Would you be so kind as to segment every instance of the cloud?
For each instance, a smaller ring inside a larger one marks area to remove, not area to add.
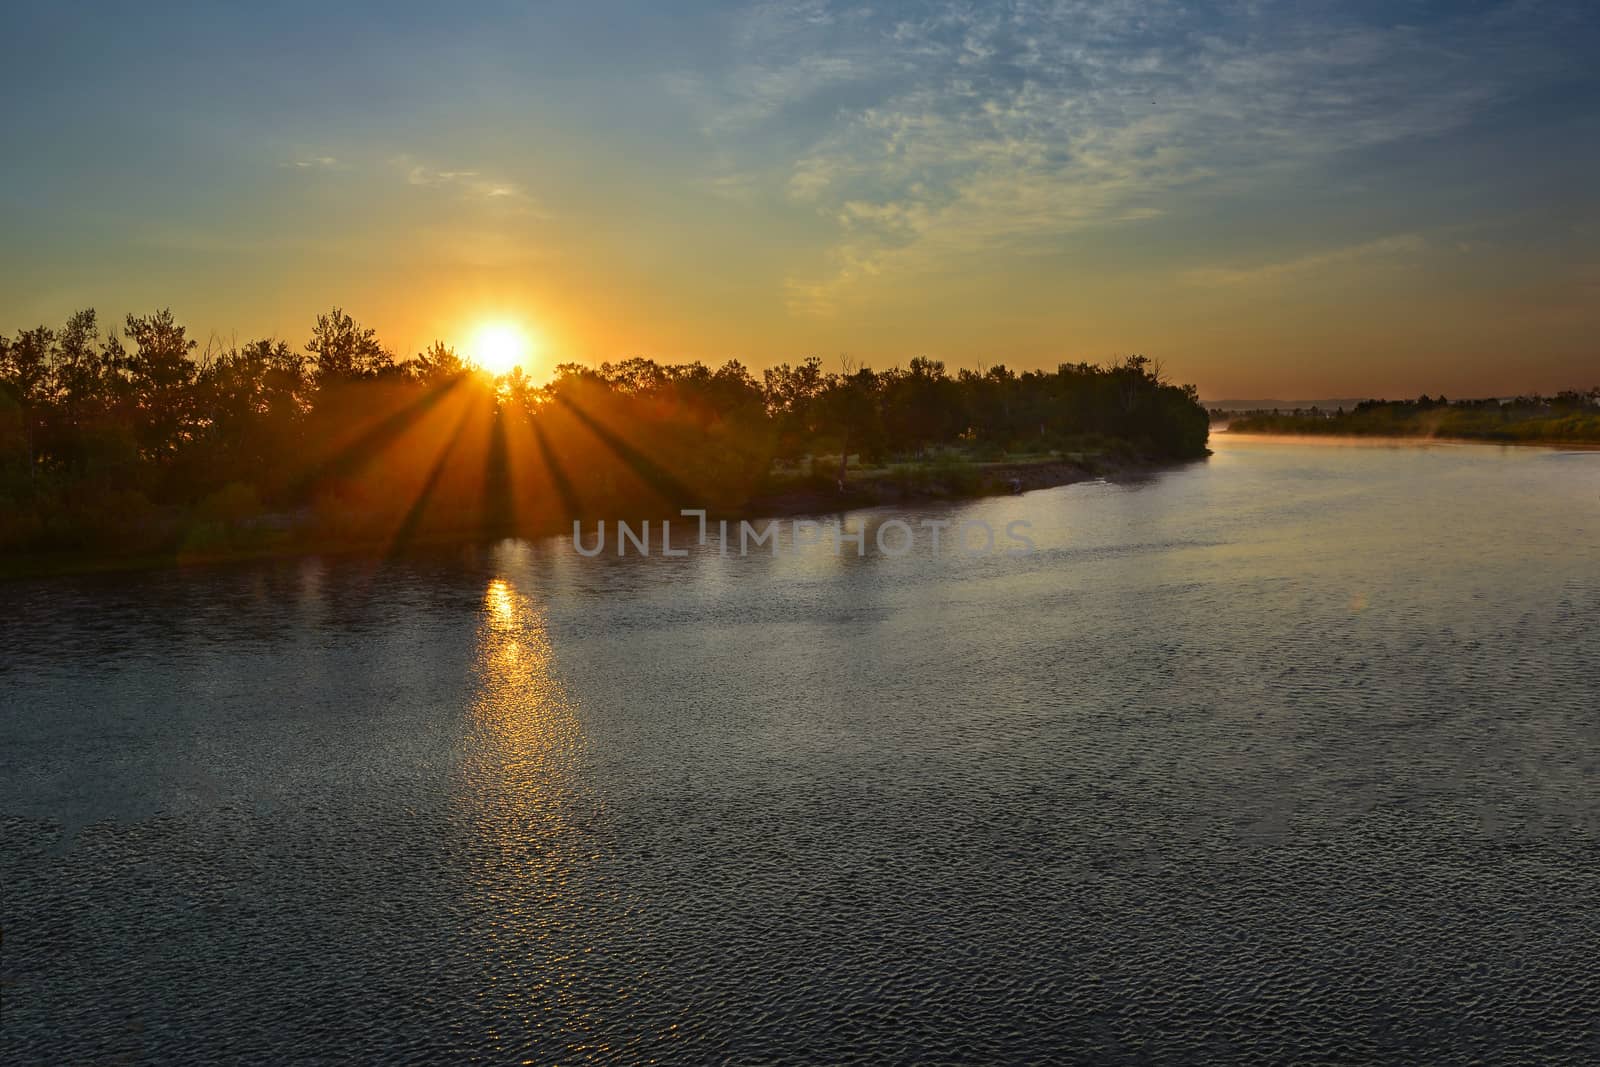
[[[535,207],[533,199],[521,185],[501,178],[492,177],[474,169],[442,169],[423,165],[408,155],[399,155],[389,162],[405,176],[407,184],[418,187],[452,190],[463,199],[512,205],[531,210]]]
[[[1182,277],[1187,284],[1208,287],[1230,287],[1248,285],[1317,271],[1327,267],[1355,262],[1409,256],[1426,249],[1426,241],[1418,234],[1403,234],[1317,252],[1286,260],[1242,268],[1224,267],[1201,268],[1185,272]]]
[[[1498,8],[1435,16],[1427,26],[1362,18],[1339,5],[1283,10],[1254,4],[1184,5],[1156,0],[1018,0],[990,5],[931,1],[875,10],[821,0],[760,4],[730,25],[730,52],[740,58],[721,69],[675,76],[668,85],[693,108],[717,166],[706,185],[744,192],[763,185],[819,217],[832,233],[823,272],[789,278],[790,307],[802,314],[824,314],[873,279],[943,268],[954,257],[984,251],[1056,248],[1084,228],[1137,224],[1183,209],[1188,192],[1246,192],[1306,175],[1340,154],[1449,132],[1472,122],[1484,109],[1576,71],[1580,58],[1549,33],[1550,12]]]
[[[541,215],[533,198],[524,187],[515,182],[474,169],[442,168],[425,165],[406,153],[388,158],[387,165],[391,171],[399,173],[408,186],[449,191],[463,200],[494,203]],[[330,155],[311,155],[307,154],[285,162],[279,166],[303,172],[348,171],[354,169],[352,164]],[[369,169],[373,164],[365,164],[362,169]]]
[[[333,156],[308,156],[298,157],[280,164],[281,167],[309,171],[327,171],[348,169],[348,166]]]

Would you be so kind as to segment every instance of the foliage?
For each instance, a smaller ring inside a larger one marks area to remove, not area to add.
[[[554,529],[573,518],[668,514],[685,505],[734,510],[775,487],[774,470],[799,466],[816,491],[835,491],[852,463],[935,458],[917,478],[958,489],[978,480],[970,458],[1078,447],[1086,440],[1154,459],[1204,455],[1209,423],[1191,388],[1167,384],[1158,365],[1137,355],[1105,367],[1081,363],[1017,374],[1002,366],[950,375],[942,363],[922,358],[881,373],[854,364],[830,374],[816,357],[753,374],[741,362],[666,364],[640,358],[592,367],[562,363],[549,383],[537,386],[519,370],[495,380],[440,342],[403,361],[341,308],[319,317],[303,350],[275,338],[200,350],[168,309],[126,318],[120,331],[102,332],[94,310],[78,311],[59,331],[42,326],[0,340],[0,550],[203,553],[260,542],[271,531],[298,531],[307,541],[391,545],[407,540]]]
[[[1251,412],[1232,419],[1229,430],[1248,433],[1460,438],[1515,443],[1600,443],[1600,386],[1585,393],[1567,389],[1550,398],[1536,395],[1512,398],[1459,401],[1424,396],[1408,401],[1365,400],[1350,411],[1325,412],[1314,408],[1289,412],[1269,411]]]

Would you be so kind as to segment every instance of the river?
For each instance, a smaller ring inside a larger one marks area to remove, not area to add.
[[[1124,484],[1092,482],[954,506],[846,516],[867,541],[719,553],[714,542],[681,558],[580,557],[568,538],[374,562],[320,558],[0,584],[0,861],[3,865],[0,1060],[415,1059],[436,1062],[1094,1060],[1595,1060],[1600,989],[1600,455],[1474,445],[1276,440],[1219,435],[1211,459]],[[921,522],[1026,524],[1033,551],[932,549]],[[873,532],[895,517],[920,536],[903,556],[879,551]]]

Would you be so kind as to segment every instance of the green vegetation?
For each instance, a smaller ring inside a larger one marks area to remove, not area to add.
[[[844,506],[870,486],[939,495],[992,491],[1004,481],[994,464],[1021,456],[1160,461],[1205,455],[1209,422],[1192,386],[1170,386],[1152,362],[1136,355],[1107,367],[1079,363],[1019,375],[1001,366],[949,376],[942,364],[924,359],[881,373],[858,367],[827,374],[817,358],[766,370],[758,381],[741,363],[664,365],[638,358],[593,369],[565,363],[548,384],[536,386],[519,371],[493,379],[440,343],[403,361],[339,308],[319,318],[303,351],[277,339],[197,349],[169,311],[127,318],[121,329],[102,332],[94,311],[78,312],[59,331],[40,326],[0,340],[0,545],[15,572],[51,556],[70,560],[207,558],[308,547],[386,550],[408,543],[559,530],[573,518],[666,514],[683,506],[707,506],[733,515],[800,486]]]
[[[1232,417],[1229,432],[1451,438],[1519,443],[1600,443],[1600,386],[1583,393],[1565,390],[1554,397],[1526,396],[1504,401],[1493,399],[1449,402],[1445,397],[1431,398],[1425,395],[1413,401],[1364,401],[1350,411],[1323,412],[1313,408],[1287,412],[1251,412]]]

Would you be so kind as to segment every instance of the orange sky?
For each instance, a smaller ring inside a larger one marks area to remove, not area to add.
[[[25,84],[40,104],[0,118],[10,160],[0,183],[9,238],[0,257],[0,328],[9,333],[92,305],[109,319],[170,305],[197,337],[305,339],[316,314],[338,303],[406,355],[439,338],[468,349],[483,322],[514,321],[542,341],[532,371],[560,360],[740,358],[755,368],[818,354],[832,367],[842,354],[881,368],[925,354],[954,366],[1005,363],[1021,370],[1143,351],[1212,398],[1503,393],[1600,384],[1600,108],[1585,58],[1597,35],[1583,5],[1548,5],[1536,19],[1505,5],[1417,5],[1406,14],[1174,8],[1115,2],[1089,9],[908,3],[869,12],[851,5],[798,1],[603,12],[561,2],[499,20],[404,4],[297,20],[282,13],[108,8],[97,17],[30,11],[19,34],[33,45],[1,74],[13,99]]]

